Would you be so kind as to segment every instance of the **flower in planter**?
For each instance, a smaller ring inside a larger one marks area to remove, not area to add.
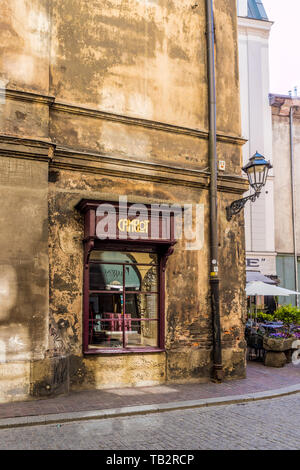
[[[268,336],[268,337],[278,339],[284,339],[293,337],[295,336],[291,334],[286,332],[278,332],[274,333],[270,333]]]

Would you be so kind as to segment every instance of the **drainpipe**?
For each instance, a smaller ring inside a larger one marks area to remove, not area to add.
[[[206,0],[207,43],[208,81],[209,123],[209,142],[210,180],[210,276],[211,298],[212,323],[213,329],[213,370],[212,379],[219,382],[222,381],[224,375],[222,363],[221,332],[220,321],[219,288],[218,250],[219,239],[218,234],[217,203],[217,179],[218,175],[217,164],[216,139],[216,95],[215,78],[214,27],[213,0]]]
[[[291,173],[291,184],[292,206],[292,217],[293,233],[294,255],[294,262],[295,284],[295,290],[298,291],[299,283],[298,278],[297,255],[297,245],[296,222],[296,208],[295,185],[295,176],[294,153],[294,147],[293,128],[293,124],[294,106],[291,106],[290,111],[290,151]],[[296,295],[296,302],[297,308],[299,305],[299,297],[300,296]]]

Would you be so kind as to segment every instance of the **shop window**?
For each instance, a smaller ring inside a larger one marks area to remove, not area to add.
[[[89,353],[114,352],[124,352],[162,349],[163,325],[160,288],[162,284],[161,276],[160,255],[156,253],[109,251],[92,250],[89,257],[87,282],[89,287],[85,289],[85,294],[88,298],[88,309],[85,313],[85,352]]]
[[[176,241],[174,237],[174,213],[167,207],[144,205],[142,209],[127,207],[124,216],[124,207],[115,202],[105,203],[105,213],[99,209],[103,201],[82,199],[75,207],[84,215],[84,232],[83,245],[84,267],[83,324],[83,353],[88,354],[105,354],[139,352],[164,351],[165,272],[168,258],[172,255]],[[114,216],[107,232],[106,225],[102,223],[110,210]],[[115,223],[115,231],[111,225]],[[153,227],[159,229],[152,232]],[[140,215],[143,220],[139,222]]]

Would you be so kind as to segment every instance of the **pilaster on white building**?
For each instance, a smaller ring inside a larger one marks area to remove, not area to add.
[[[272,117],[268,99],[269,91],[269,35],[273,23],[267,17],[262,1],[258,0],[238,0],[237,6],[238,10],[239,52],[240,83],[242,130],[243,137],[248,140],[243,149],[243,161],[245,165],[251,156],[257,151],[272,163]],[[270,276],[276,276],[276,263],[274,217],[274,177],[271,169],[265,188],[255,203],[248,203],[245,208],[246,255],[248,271],[259,271],[263,274]]]

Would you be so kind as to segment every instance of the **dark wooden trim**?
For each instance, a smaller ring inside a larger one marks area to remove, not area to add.
[[[122,334],[123,348],[126,349],[127,349],[126,341],[125,328],[125,315],[126,311],[125,310],[126,304],[126,300],[125,281],[125,275],[126,277],[125,271],[125,267],[123,264],[123,312],[122,310],[123,317],[122,330]]]
[[[164,241],[163,243],[137,244],[137,240],[128,241],[124,244],[124,240],[112,240],[110,244],[106,244],[106,249],[109,245],[109,250],[125,251],[119,248],[126,246],[126,251],[132,251],[149,252],[149,246],[151,246],[153,252],[157,252],[159,256],[159,268],[158,272],[159,276],[158,283],[159,288],[158,292],[154,292],[154,295],[158,295],[158,318],[153,320],[158,322],[158,348],[125,348],[125,328],[123,328],[123,347],[113,350],[106,348],[89,349],[89,298],[90,294],[89,283],[89,261],[84,268],[84,290],[83,329],[83,353],[90,355],[115,354],[151,352],[160,352],[164,351],[165,345],[165,276],[166,264],[169,256],[173,253],[175,241],[167,243]],[[93,244],[88,246],[92,248],[105,250],[103,242],[92,239]],[[123,314],[124,316],[126,303],[125,299],[126,291],[122,291],[123,297]],[[85,248],[87,243],[91,243],[91,238],[83,241]],[[125,264],[123,264],[123,272],[125,268]],[[140,292],[133,292],[139,295]],[[85,250],[85,260],[87,259]],[[145,294],[151,294],[149,291]],[[84,205],[81,205],[83,210]]]
[[[160,353],[165,352],[167,351],[163,348],[133,348],[121,349],[123,348],[116,349],[112,349],[106,348],[108,349],[100,349],[90,350],[90,349],[83,352],[84,355],[93,355],[97,354],[100,355],[104,355],[129,354],[141,354]]]
[[[86,351],[88,347],[89,339],[89,296],[88,292],[89,286],[89,266],[88,262],[86,265],[86,260],[85,258],[84,271],[84,277],[83,282],[84,280],[83,289],[83,326],[82,330],[83,340],[83,351]]]
[[[151,294],[155,295],[159,294],[159,290],[157,291],[130,291],[126,289],[124,290],[126,291],[120,290],[99,290],[89,289],[89,294],[123,294],[123,292],[126,292],[126,294],[148,295],[152,295]],[[124,266],[133,266],[130,264],[121,265]],[[101,263],[105,265],[107,263]],[[154,266],[149,264],[148,266]]]

